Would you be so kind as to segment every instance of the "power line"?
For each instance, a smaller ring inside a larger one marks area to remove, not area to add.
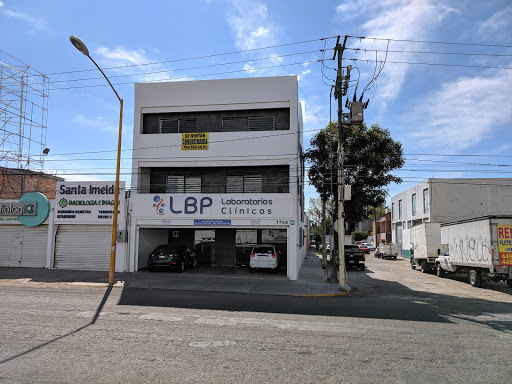
[[[313,53],[321,52],[323,50],[311,50],[313,51],[308,51],[288,54],[278,55],[262,58],[257,58],[246,60],[237,61],[222,63],[204,65],[200,66],[171,69],[155,71],[144,72],[128,74],[113,75],[109,75],[109,78],[114,78],[134,76],[139,76],[151,74],[189,70],[219,66],[230,65],[234,64],[247,63],[253,61],[260,61],[299,55]],[[91,77],[89,78],[74,79],[62,80],[50,81],[51,84],[57,83],[68,82],[81,81],[96,80],[103,79],[103,77]]]
[[[312,60],[294,63],[282,64],[271,66],[262,67],[229,71],[213,73],[196,75],[187,76],[174,78],[174,80],[179,80],[193,78],[219,75],[230,74],[234,73],[255,71],[283,67],[297,65],[311,64],[312,63],[318,62],[321,60]],[[48,90],[50,91],[87,88],[101,87],[110,86],[107,84],[99,84],[97,85],[87,85],[71,87],[52,88]],[[159,79],[155,80],[136,82],[129,82],[113,83],[113,85],[123,85],[139,83],[149,83],[161,81],[163,80],[168,81],[168,79]]]
[[[473,43],[455,42],[433,41],[422,40],[402,39],[381,38],[375,37],[353,36],[347,36],[350,38],[360,39],[375,40],[383,40],[387,41],[406,42],[423,43],[434,44],[458,45],[471,46],[495,47],[507,48],[512,48],[512,46],[508,45],[488,44]]]
[[[133,67],[162,64],[175,62],[195,60],[236,54],[252,52],[256,51],[295,45],[303,44],[318,41],[328,40],[339,37],[337,36],[332,36],[330,37],[326,37],[314,39],[276,45],[251,49],[236,51],[213,54],[201,56],[187,58],[183,58],[163,61],[119,66],[110,67],[102,68],[105,70]],[[96,71],[96,69],[86,69],[82,70],[65,71],[50,73],[46,74],[47,76],[54,75],[74,73]]]
[[[418,65],[441,66],[456,67],[473,68],[496,69],[512,69],[512,67],[485,66],[477,65],[468,65],[456,64],[436,63],[416,62],[396,61],[392,61],[386,60],[388,61],[376,61],[382,63],[405,64]],[[374,60],[369,59],[347,58],[344,60],[354,61],[352,62],[360,61],[364,61],[369,62]]]
[[[405,53],[426,54],[430,54],[453,55],[479,56],[502,57],[511,57],[512,54],[500,54],[478,53],[473,53],[451,52],[421,51],[399,50],[389,50],[388,53]],[[352,48],[348,47],[345,49],[359,52],[363,51],[368,52],[385,52],[385,50],[374,49],[358,48]]]

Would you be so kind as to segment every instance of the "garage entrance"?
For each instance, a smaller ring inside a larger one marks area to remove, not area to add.
[[[138,270],[148,268],[148,254],[160,244],[183,244],[196,252],[199,264],[207,266],[248,266],[252,248],[257,244],[274,244],[282,253],[281,267],[286,267],[287,251],[287,229],[224,228],[206,229],[186,228],[139,228],[138,253]]]

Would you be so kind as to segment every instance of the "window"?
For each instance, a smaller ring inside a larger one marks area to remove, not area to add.
[[[233,175],[231,176],[226,176],[226,193],[261,193],[261,175]]]
[[[394,203],[392,203],[391,212],[391,220],[393,221],[395,216],[395,212]]]
[[[415,216],[416,214],[416,194],[413,194],[412,197],[412,216]]]
[[[201,176],[167,176],[166,193],[201,193]]]
[[[196,132],[197,118],[188,118],[186,119],[160,119],[159,124],[159,133],[185,133]]]
[[[399,204],[398,211],[399,209],[398,213],[399,217],[397,218],[402,219],[402,200],[399,200]]]
[[[260,131],[275,130],[275,116],[254,116],[252,117],[222,117],[222,131],[226,132],[247,131]]]
[[[424,213],[428,213],[429,211],[429,198],[428,189],[424,189],[423,192],[423,203]]]

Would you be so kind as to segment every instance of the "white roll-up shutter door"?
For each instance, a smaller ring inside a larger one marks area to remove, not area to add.
[[[110,262],[112,227],[107,225],[59,225],[56,237],[54,267],[60,269],[97,270],[109,270]]]
[[[48,235],[48,225],[33,227],[2,225],[0,228],[0,266],[15,267],[32,267],[37,268],[46,266]]]

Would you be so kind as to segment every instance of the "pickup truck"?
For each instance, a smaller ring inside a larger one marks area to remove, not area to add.
[[[385,258],[391,258],[396,259],[398,255],[398,248],[396,244],[389,243],[387,244],[379,244],[379,246],[376,250],[374,254],[375,257],[384,259]]]
[[[365,255],[364,251],[360,249],[357,245],[344,245],[345,263],[345,267],[357,267],[364,271],[365,269]]]

